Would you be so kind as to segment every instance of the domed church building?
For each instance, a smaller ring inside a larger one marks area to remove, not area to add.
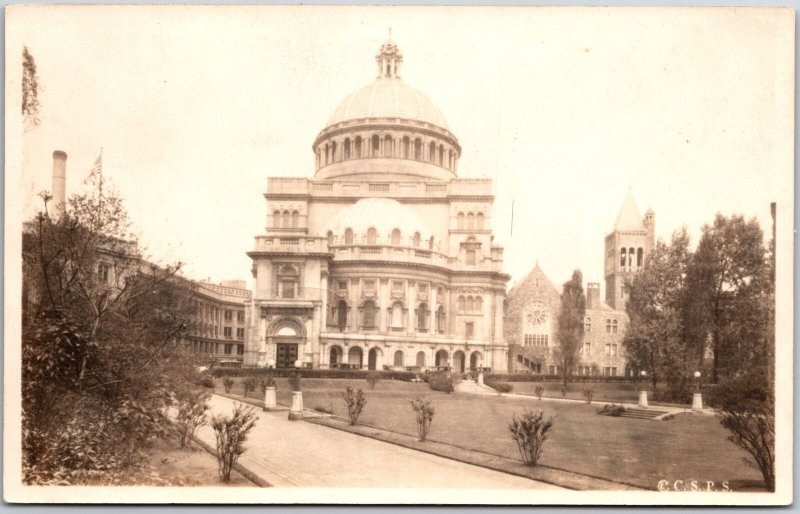
[[[503,337],[503,307],[508,276],[503,271],[503,247],[493,243],[491,179],[458,179],[459,143],[438,108],[424,95],[401,80],[403,57],[395,42],[387,40],[376,55],[377,79],[343,99],[311,146],[316,160],[314,178],[270,178],[265,196],[267,200],[267,233],[256,237],[254,249],[250,253],[255,284],[252,300],[247,303],[245,365],[291,367],[298,361],[311,368],[406,369],[420,371],[446,365],[459,372],[484,366],[503,373],[508,370],[508,347]]]

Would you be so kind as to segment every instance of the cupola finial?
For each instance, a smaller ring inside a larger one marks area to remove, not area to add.
[[[403,60],[402,54],[397,46],[391,38],[392,31],[390,26],[389,31],[389,38],[381,45],[379,52],[376,56],[376,62],[378,66],[378,78],[400,78],[400,66]]]

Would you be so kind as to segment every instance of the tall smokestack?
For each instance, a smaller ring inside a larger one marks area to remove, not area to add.
[[[67,155],[64,151],[56,150],[53,154],[52,199],[53,211],[53,217],[57,218],[61,218],[65,211],[66,196],[65,192],[66,180],[66,165]]]

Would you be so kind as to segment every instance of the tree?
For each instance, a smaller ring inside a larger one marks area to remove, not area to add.
[[[768,353],[769,337],[765,337],[764,326],[769,323],[770,313],[774,308],[769,298],[770,271],[761,228],[755,219],[747,221],[740,215],[724,216],[718,213],[712,225],[704,225],[700,241],[687,270],[686,311],[686,337],[699,354],[709,341],[713,354],[711,378],[715,382],[751,368],[756,361],[765,366],[765,357]]]
[[[689,248],[690,240],[685,227],[673,234],[669,244],[659,241],[647,260],[644,269],[636,275],[629,285],[629,300],[627,304],[629,323],[623,343],[632,368],[647,371],[655,393],[659,380],[666,380],[670,386],[670,395],[678,398],[690,384],[690,375],[687,371],[691,359],[684,341],[684,295],[687,267],[691,257]]]
[[[100,176],[92,178],[92,192],[71,198],[65,214],[54,220],[47,211],[48,196],[44,195],[45,209],[24,226],[23,238],[23,269],[24,311],[22,337],[22,404],[24,473],[27,483],[48,483],[61,480],[77,483],[141,462],[141,451],[154,436],[166,436],[172,430],[163,413],[181,390],[196,382],[193,357],[184,349],[180,336],[189,323],[189,283],[176,275],[180,265],[162,267],[145,262],[138,253],[136,243],[127,232],[128,221],[121,199],[114,193],[102,192]]]
[[[38,97],[39,89],[36,64],[27,47],[23,47],[23,60],[22,64],[23,68],[22,79],[22,99],[21,110],[25,124],[29,128],[36,126],[39,122],[39,111],[40,105]]]
[[[564,283],[561,298],[561,308],[558,316],[557,341],[554,357],[561,370],[564,388],[566,388],[569,376],[579,361],[579,351],[583,342],[586,301],[582,285],[582,273],[575,269],[570,280]]]

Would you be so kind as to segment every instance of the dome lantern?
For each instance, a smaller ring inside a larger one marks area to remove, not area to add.
[[[378,78],[400,78],[400,66],[403,60],[403,57],[397,45],[391,38],[391,29],[389,29],[389,38],[384,42],[375,58],[378,66]]]

